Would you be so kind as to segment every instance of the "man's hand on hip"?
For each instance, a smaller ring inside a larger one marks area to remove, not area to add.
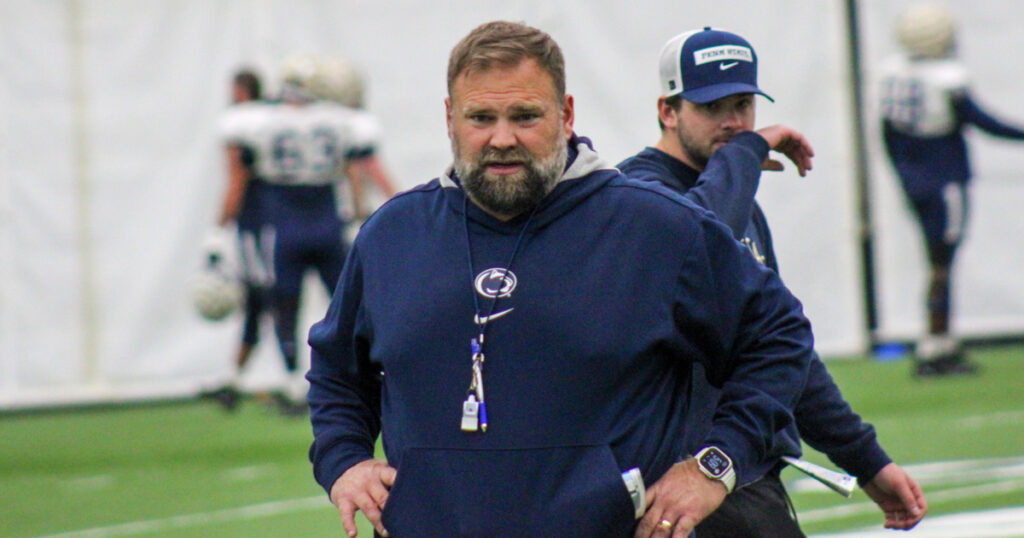
[[[635,533],[635,538],[687,538],[698,523],[715,510],[723,501],[727,493],[725,485],[719,481],[711,479],[700,471],[694,458],[689,458],[684,461],[676,464],[647,490],[648,508]]]
[[[358,535],[354,517],[357,510],[362,510],[367,519],[382,536],[389,536],[381,521],[381,511],[385,506],[390,489],[394,483],[397,471],[384,461],[373,459],[363,461],[351,467],[342,474],[331,487],[330,496],[331,502],[338,508],[346,533],[351,537]]]

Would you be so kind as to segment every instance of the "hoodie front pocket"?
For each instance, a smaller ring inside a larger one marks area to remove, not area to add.
[[[543,536],[618,537],[631,535],[634,522],[633,505],[612,452],[607,445],[495,450],[477,450],[413,448],[405,452],[383,513],[383,524],[394,537],[423,536],[501,537]]]

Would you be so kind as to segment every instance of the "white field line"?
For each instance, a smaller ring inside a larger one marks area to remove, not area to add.
[[[1014,411],[1003,411],[989,414],[969,416],[954,420],[954,425],[963,429],[979,429],[985,426],[996,425],[1019,424],[1024,422],[1024,410],[1016,410]]]
[[[268,502],[227,509],[138,521],[41,536],[36,538],[101,538],[132,535],[169,529],[191,527],[217,523],[273,516],[286,513],[319,509],[330,505],[325,496],[318,495],[312,497]],[[973,481],[973,477],[984,475],[984,479],[990,480],[996,476],[1004,478],[1024,474],[1024,457],[940,462],[905,466],[908,472],[922,483],[933,484]],[[1024,478],[968,486],[932,492],[926,491],[926,499],[933,501],[953,500],[1024,489]],[[838,518],[879,510],[872,502],[861,502],[807,511],[799,513],[799,520],[806,522]],[[235,479],[247,479],[249,475],[270,472],[263,466],[254,466],[233,471]],[[801,479],[786,485],[791,492],[812,487],[825,487],[811,479]],[[992,473],[999,468],[1003,471],[999,476]],[[1018,536],[1014,535],[982,535],[977,536]],[[1024,521],[1020,521],[1020,528],[1024,528]],[[801,483],[814,484],[805,487]]]
[[[181,515],[164,518],[137,521],[43,536],[37,538],[101,538],[134,535],[171,529],[199,526],[203,525],[272,516],[286,513],[320,509],[331,505],[324,494],[311,497],[254,504],[235,508]]]
[[[955,514],[931,518],[927,517],[911,531],[914,538],[1017,538],[1024,537],[1024,508],[1008,508],[996,510],[983,511]],[[859,531],[814,535],[810,538],[894,538],[894,531],[877,527]]]
[[[958,484],[996,481],[1024,477],[1024,457],[1010,457],[972,460],[943,461],[903,466],[906,471],[924,487],[946,484]],[[812,491],[830,491],[825,486],[810,478],[802,478],[787,482],[786,487],[790,493]]]
[[[941,501],[957,500],[1008,492],[1024,489],[1024,479],[1006,481],[955,488],[933,492],[925,492],[925,500],[931,503]],[[879,511],[878,507],[872,502],[858,502],[832,507],[805,511],[798,513],[799,522],[807,522],[834,519],[852,515]]]

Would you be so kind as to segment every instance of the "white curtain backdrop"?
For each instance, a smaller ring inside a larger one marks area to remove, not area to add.
[[[816,149],[815,168],[806,179],[792,171],[765,174],[758,197],[769,217],[784,279],[803,301],[815,327],[818,349],[827,357],[857,353],[866,347],[855,207],[850,94],[843,1],[776,0],[716,3],[592,0],[547,1],[191,0],[0,0],[0,408],[189,395],[229,374],[241,316],[217,324],[199,320],[188,301],[187,282],[201,262],[200,241],[214,220],[226,176],[214,124],[228,101],[229,77],[240,66],[253,66],[263,73],[269,91],[284,59],[297,51],[343,55],[360,66],[368,76],[368,106],[385,128],[380,156],[402,189],[436,177],[450,159],[443,114],[447,53],[475,25],[493,19],[521,20],[550,32],[567,56],[568,91],[576,97],[578,133],[591,137],[607,159],[613,163],[656,141],[657,56],[662,44],[676,33],[710,24],[747,36],[760,56],[760,84],[777,102],[758,100],[758,126],[782,122],[804,131]],[[970,334],[1024,329],[1024,285],[1005,278],[1018,255],[1011,246],[1024,230],[1013,209],[1024,200],[1024,183],[1015,177],[1024,155],[1011,146],[981,141],[975,145],[978,176],[972,233],[957,269],[957,327]],[[921,328],[922,255],[913,229],[875,144],[871,148],[880,264],[880,306],[885,334],[908,335]],[[1024,8],[1009,0],[954,6],[964,25],[964,56],[977,74],[979,94],[1002,111],[1024,118],[1024,104],[1011,98],[1024,82],[1002,63],[1014,57],[991,52],[1021,48],[1010,23]],[[892,46],[887,28],[902,2],[862,3],[866,67]],[[283,372],[269,325],[245,382],[252,388],[271,386]],[[312,279],[302,315],[305,327],[323,315],[328,295]]]

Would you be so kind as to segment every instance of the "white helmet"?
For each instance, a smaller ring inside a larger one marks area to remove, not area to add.
[[[362,108],[364,104],[364,80],[362,74],[357,67],[343,58],[336,57],[324,59],[322,64],[323,70],[323,77],[328,88],[328,94],[326,98],[352,108]]]
[[[289,57],[285,62],[281,73],[283,97],[293,99],[312,100],[320,97],[320,94],[325,86],[322,74],[323,70],[321,58],[309,53],[301,53]]]
[[[953,16],[944,6],[928,3],[914,5],[902,14],[897,23],[896,31],[900,43],[911,56],[929,58],[942,58],[951,55],[955,48],[956,24]]]
[[[194,306],[201,317],[210,321],[219,321],[224,319],[241,307],[243,300],[243,288],[238,280],[213,267],[207,267],[194,274],[190,286],[191,298]]]

